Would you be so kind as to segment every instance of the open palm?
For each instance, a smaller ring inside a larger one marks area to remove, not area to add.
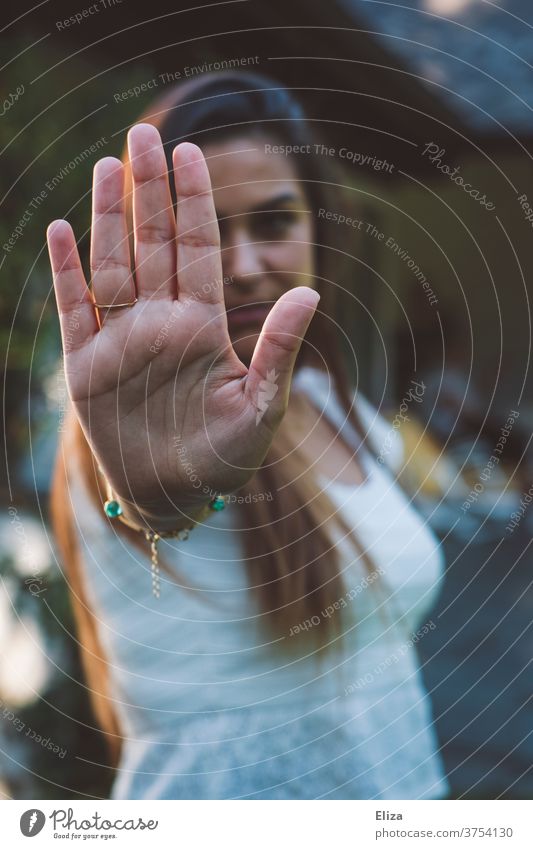
[[[124,165],[110,156],[99,161],[94,170],[91,252],[92,291],[87,287],[72,230],[65,221],[54,221],[48,229],[48,242],[60,317],[68,392],[91,448],[117,495],[148,515],[173,516],[173,511],[206,499],[205,491],[228,493],[242,486],[262,463],[286,409],[295,359],[319,298],[317,293],[306,287],[292,288],[276,302],[265,322],[249,368],[238,359],[229,339],[224,299],[219,232],[208,169],[199,147],[185,142],[175,148],[173,158],[177,201],[176,217],[172,205],[165,157],[158,131],[149,124],[137,124],[127,136],[133,184],[133,215],[135,279],[133,283],[124,200]]]

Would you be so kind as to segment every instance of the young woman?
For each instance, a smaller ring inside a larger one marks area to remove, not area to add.
[[[403,451],[375,409],[348,383],[336,320],[344,259],[350,256],[350,243],[323,211],[340,209],[342,189],[314,153],[312,129],[290,93],[262,76],[241,72],[207,75],[176,87],[130,130],[124,164],[110,157],[97,162],[94,175],[90,289],[86,283],[72,230],[64,220],[51,223],[48,236],[71,405],[69,422],[58,452],[52,502],[55,527],[66,566],[89,688],[97,719],[110,744],[115,768],[112,798],[338,798],[441,798],[448,793],[414,645],[430,626],[424,620],[439,588],[443,567],[439,546],[393,479]]]

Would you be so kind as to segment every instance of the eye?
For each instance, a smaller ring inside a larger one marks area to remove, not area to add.
[[[258,234],[268,238],[279,238],[284,236],[297,219],[297,211],[286,209],[284,210],[276,210],[263,212],[254,214],[252,220],[252,228]]]

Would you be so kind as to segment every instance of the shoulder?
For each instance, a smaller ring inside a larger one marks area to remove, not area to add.
[[[399,473],[403,465],[404,457],[404,447],[402,438],[398,429],[394,427],[362,393],[358,392],[354,400],[356,408],[369,439],[376,454],[379,463],[388,467],[395,473]]]
[[[365,436],[376,455],[379,463],[387,467],[396,475],[402,467],[404,459],[404,447],[400,433],[366,397],[362,392],[358,391],[353,396],[353,404],[363,427]],[[308,392],[312,397],[324,407],[328,407],[339,422],[345,418],[340,402],[336,396],[334,384],[331,376],[323,370],[309,366],[304,366],[294,375],[293,382],[296,387]]]

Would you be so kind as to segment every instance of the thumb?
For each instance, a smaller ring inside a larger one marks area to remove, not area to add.
[[[246,393],[256,410],[256,425],[265,417],[266,421],[278,421],[280,410],[285,410],[288,400],[292,375],[296,359],[305,334],[314,315],[320,297],[316,291],[306,286],[301,286],[290,290],[282,295],[267,316],[253,354],[246,382]]]

